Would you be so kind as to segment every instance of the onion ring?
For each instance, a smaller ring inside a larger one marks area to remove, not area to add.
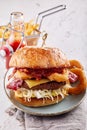
[[[83,70],[78,68],[73,68],[72,67],[71,72],[75,73],[78,77],[79,79],[79,83],[74,87],[69,88],[69,92],[68,90],[69,94],[79,94],[85,90],[86,88],[87,82],[85,74]]]
[[[23,72],[17,70],[15,74],[14,75],[15,78],[23,79],[26,80],[24,79],[29,79],[33,78],[29,75]]]
[[[64,74],[54,73],[49,76],[48,77],[48,78],[50,81],[54,81],[61,82],[69,80],[68,79],[68,72],[67,70]]]
[[[79,68],[83,70],[83,67],[79,61],[75,60],[71,60],[69,61],[70,63],[70,68],[75,68],[75,67]]]

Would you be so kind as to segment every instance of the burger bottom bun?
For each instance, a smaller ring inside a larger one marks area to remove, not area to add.
[[[31,100],[30,101],[26,100],[23,98],[22,98],[15,96],[15,92],[14,94],[10,93],[12,94],[12,98],[14,99],[21,104],[27,106],[32,107],[36,107],[47,106],[58,103],[63,100],[66,96],[64,94],[64,98],[61,96],[56,97],[58,96],[56,96],[52,99],[54,100],[47,98],[41,99],[43,98],[39,99],[35,98],[31,98]]]

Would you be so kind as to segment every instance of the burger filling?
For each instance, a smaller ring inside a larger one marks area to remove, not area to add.
[[[68,95],[67,89],[71,86],[67,83],[69,79],[70,82],[76,82],[78,78],[77,75],[74,74],[66,70],[68,69],[64,68],[66,69],[62,68],[60,68],[56,69],[58,68],[46,69],[36,69],[16,68],[15,70],[14,68],[13,74],[9,76],[9,82],[7,86],[7,88],[14,91],[15,92],[15,96],[16,96],[20,98],[24,98],[25,100],[30,101],[32,97],[33,98],[38,98],[36,99],[45,98],[50,98],[52,101],[54,97],[57,96],[57,97],[60,96],[63,98],[66,96],[64,95]]]
[[[62,99],[66,96],[64,95],[68,95],[68,94],[66,90],[66,88],[70,87],[67,85],[68,86],[64,86],[63,88],[55,89],[57,90],[53,89],[55,90],[49,90],[45,89],[41,90],[30,90],[23,88],[18,89],[15,93],[15,96],[22,98],[24,98],[26,100],[30,101],[32,97],[33,98],[38,98],[36,99],[44,98],[48,98],[52,100],[53,100],[56,95],[57,97],[60,96],[62,97]]]

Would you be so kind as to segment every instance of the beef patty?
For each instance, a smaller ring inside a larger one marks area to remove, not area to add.
[[[35,86],[31,88],[29,88],[26,82],[24,81],[22,85],[22,89],[23,88],[35,90],[44,90],[42,89],[52,90],[57,89],[61,87],[67,83],[65,82],[59,82],[53,81],[45,83],[38,85]]]

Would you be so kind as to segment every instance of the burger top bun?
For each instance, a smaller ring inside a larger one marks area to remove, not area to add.
[[[60,49],[56,48],[49,48],[45,47],[47,48],[31,47],[24,47],[20,49],[15,52],[14,53],[11,58],[9,65],[11,67],[19,67],[24,68],[22,67],[31,68],[50,68],[57,67],[55,68],[62,67],[67,67],[69,66],[69,62],[65,55]]]

